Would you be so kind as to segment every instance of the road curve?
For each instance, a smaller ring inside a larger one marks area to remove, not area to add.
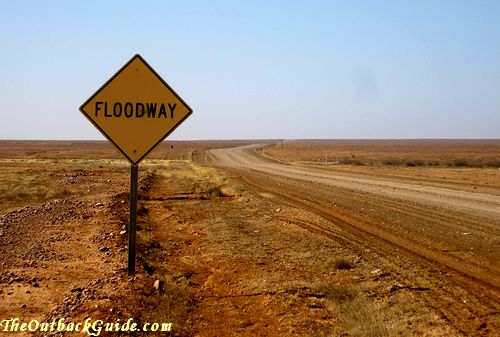
[[[308,182],[314,181],[326,185],[340,187],[387,197],[404,199],[408,201],[437,206],[451,210],[471,212],[478,216],[483,216],[488,218],[498,225],[500,221],[500,196],[452,189],[425,185],[421,183],[382,180],[369,177],[363,177],[342,173],[336,173],[323,170],[281,164],[267,160],[251,150],[256,146],[245,146],[236,148],[211,150],[210,152],[216,159],[219,165],[281,176],[292,179],[296,179]]]
[[[491,194],[470,191],[452,184],[434,184],[402,178],[383,178],[366,174],[339,172],[333,170],[284,164],[261,155],[256,150],[263,144],[234,148],[209,150],[208,155],[214,165],[231,171],[253,186],[281,197],[297,205],[322,215],[338,225],[334,228],[324,228],[312,223],[299,225],[314,232],[321,233],[332,239],[343,240],[346,244],[359,249],[376,249],[385,259],[388,268],[394,269],[404,278],[418,277],[430,267],[437,272],[429,276],[429,281],[442,291],[435,294],[436,308],[448,305],[449,314],[458,316],[466,314],[462,310],[468,310],[467,314],[474,316],[494,315],[500,311],[500,196]],[[464,309],[458,304],[439,302],[464,291],[484,305],[483,310],[477,306]],[[498,320],[492,318],[492,325],[498,325]]]

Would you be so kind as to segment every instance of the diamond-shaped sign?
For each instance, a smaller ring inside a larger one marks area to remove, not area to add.
[[[140,55],[136,55],[128,62],[79,108],[80,110],[94,125],[133,165],[137,165],[140,161],[158,145],[186,119],[191,115],[192,110]]]

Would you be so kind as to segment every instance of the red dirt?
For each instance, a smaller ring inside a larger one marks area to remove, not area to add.
[[[485,168],[454,169],[452,180],[441,179],[451,168],[425,168],[327,166],[281,163],[298,161],[289,154],[279,155],[280,147],[254,151],[264,145],[233,149],[224,149],[245,143],[209,142],[164,144],[152,154],[154,159],[170,158],[141,164],[137,273],[133,278],[126,274],[126,234],[119,234],[127,224],[128,168],[125,162],[106,160],[117,155],[106,143],[0,142],[0,163],[4,172],[29,171],[40,183],[67,188],[69,193],[55,200],[23,200],[18,208],[10,204],[0,219],[0,320],[15,317],[48,321],[62,317],[78,323],[88,317],[112,322],[132,318],[137,322],[173,322],[172,336],[387,336],[491,336],[500,334],[500,286],[499,282],[500,170]],[[159,291],[152,287],[156,279],[162,281]],[[80,160],[94,155],[101,160]],[[123,335],[118,333],[102,333],[106,336]],[[166,334],[140,333],[145,336]],[[218,168],[202,167],[206,163]]]

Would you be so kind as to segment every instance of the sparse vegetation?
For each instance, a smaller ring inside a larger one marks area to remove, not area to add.
[[[494,161],[490,161],[486,163],[486,166],[490,167],[499,168],[500,168],[500,160],[492,160]]]
[[[339,259],[335,259],[333,263],[333,267],[338,270],[349,270],[353,268],[353,264],[348,260],[344,258],[337,258]]]
[[[207,190],[207,194],[212,197],[223,197],[225,196],[220,187],[211,187]]]
[[[344,333],[347,331],[349,336],[366,337],[364,336],[380,337],[388,335],[384,314],[376,309],[376,304],[356,287],[352,286],[322,283],[314,288],[314,293],[328,301],[327,308],[340,316],[346,330],[342,331],[330,331],[330,336],[343,336],[348,334]]]
[[[317,289],[319,293],[323,294],[325,298],[332,301],[337,304],[343,304],[347,302],[351,301],[358,296],[358,295],[355,289],[333,284],[324,284]]]
[[[398,159],[388,158],[390,159],[385,159],[381,162],[385,165],[392,165],[390,166],[402,165],[403,163],[404,162]]]
[[[422,159],[396,158],[387,158],[371,161],[371,162],[366,159],[344,157],[337,160],[335,164],[342,165],[362,166],[369,165],[401,166],[411,167],[430,166],[436,167],[439,166],[445,166],[461,168],[462,167],[474,167],[478,168],[485,167],[500,167],[500,160],[494,160],[481,162],[481,161],[476,162],[464,159],[442,160],[432,160],[426,161]]]
[[[184,336],[193,334],[192,326],[185,323],[191,320],[191,316],[196,304],[195,300],[192,296],[191,290],[187,284],[174,279],[169,276],[158,275],[156,272],[154,276],[160,280],[161,287],[161,291],[154,293],[152,290],[153,284],[146,284],[144,289],[141,289],[138,302],[149,310],[143,310],[140,319],[144,322],[171,322],[177,335]],[[157,335],[166,335],[164,334],[150,332],[148,335],[156,336]]]
[[[128,170],[128,166],[124,161],[101,159],[103,160],[81,159],[62,159],[9,158],[0,160],[0,166],[2,173],[0,177],[0,212],[22,207],[46,202],[50,200],[65,198],[74,195],[88,193],[88,189],[85,183],[94,180],[99,180],[103,172],[112,169],[114,173]]]
[[[406,161],[406,166],[410,167],[423,166],[425,165],[425,162],[423,160],[419,160],[418,159],[414,160],[410,160]]]
[[[473,167],[473,166],[469,161],[462,159],[455,159],[457,160],[452,160],[454,161],[450,164],[453,166],[458,167]]]
[[[265,154],[284,162],[297,162],[317,165],[324,162],[323,158],[337,158],[336,163],[342,165],[363,166],[378,166],[376,165],[413,167],[428,166],[471,167],[500,167],[500,140],[321,140],[316,141],[289,141],[283,146],[268,147],[263,150]]]
[[[345,157],[338,160],[337,159],[337,163],[343,165],[350,165],[361,166],[365,164],[361,161],[361,160],[353,158],[352,158]]]
[[[389,332],[384,321],[384,313],[377,310],[375,304],[363,295],[359,295],[341,303],[340,307],[342,311],[344,319],[348,327],[349,333],[350,336],[363,337],[365,336],[376,337],[388,336]]]
[[[12,207],[24,206],[37,203],[44,202],[48,200],[67,197],[73,193],[68,187],[53,184],[47,177],[46,172],[32,172],[28,169],[17,167],[3,167],[3,173],[0,177],[0,211],[4,211]]]

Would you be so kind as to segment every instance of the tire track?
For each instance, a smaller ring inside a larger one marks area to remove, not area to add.
[[[369,249],[377,254],[377,259],[383,264],[383,268],[399,278],[411,281],[423,275],[422,268],[435,270],[435,273],[427,273],[427,281],[432,282],[432,290],[425,300],[429,306],[439,313],[441,318],[449,321],[465,335],[471,335],[471,330],[477,333],[473,325],[480,328],[486,320],[488,326],[498,326],[497,316],[500,311],[499,303],[500,295],[498,287],[474,274],[478,269],[472,271],[468,269],[464,270],[457,264],[450,264],[448,260],[425,249],[420,249],[418,245],[412,242],[396,243],[388,233],[380,232],[376,234],[360,225],[359,221],[334,214],[326,207],[320,203],[294,194],[289,191],[269,186],[258,181],[256,175],[249,176],[242,174],[241,179],[249,185],[259,190],[274,194],[282,198],[294,206],[303,208],[321,216],[346,230],[346,233],[341,235],[329,228],[291,218],[291,222],[304,229],[332,240],[338,241],[362,255],[365,249]],[[470,301],[478,304],[465,306],[457,298],[463,297],[465,293]],[[438,276],[429,277],[429,274],[444,275],[451,275],[446,280]]]
[[[356,231],[360,237],[370,236],[369,244],[367,247],[373,244],[373,238],[377,238],[386,242],[392,246],[396,246],[400,249],[411,253],[428,261],[436,262],[443,266],[451,269],[464,275],[477,280],[481,284],[490,288],[497,293],[496,299],[500,299],[498,295],[499,287],[498,280],[495,280],[496,276],[484,271],[480,268],[463,264],[461,261],[455,261],[448,256],[425,247],[416,242],[403,238],[380,227],[374,228],[369,222],[362,222],[362,219],[347,215],[343,215],[332,211],[332,209],[316,196],[314,199],[306,195],[318,195],[317,190],[298,196],[289,185],[283,188],[261,184],[252,178],[258,174],[253,173],[251,177],[243,174],[242,179],[248,184],[253,186],[258,189],[266,191],[282,197],[290,201],[297,206],[306,208],[342,226],[350,231]],[[327,227],[320,230],[328,231]]]
[[[309,231],[337,241],[360,252],[368,248],[376,251],[380,260],[389,268],[406,280],[414,278],[425,273],[434,290],[427,300],[430,306],[450,320],[466,334],[472,333],[463,319],[479,322],[486,320],[489,326],[498,326],[497,316],[500,311],[500,281],[497,265],[499,235],[498,228],[500,222],[489,202],[497,199],[486,196],[487,203],[482,203],[483,196],[474,195],[473,199],[461,198],[461,203],[471,202],[464,207],[453,205],[451,199],[444,203],[434,202],[436,190],[432,190],[433,198],[420,202],[425,196],[425,185],[422,189],[420,199],[404,193],[379,193],[373,186],[364,190],[357,182],[352,187],[344,181],[340,184],[326,180],[328,172],[322,173],[320,180],[311,175],[298,173],[294,175],[294,167],[269,161],[251,152],[252,147],[244,149],[227,149],[209,153],[214,163],[227,169],[254,188],[276,195],[296,207],[305,209],[321,216],[338,226],[339,230],[295,219],[291,222]],[[471,236],[451,238],[448,234],[462,231],[477,236],[472,244],[482,253],[489,247],[493,251],[486,255],[477,254],[473,257],[463,250],[472,243],[468,241]],[[455,299],[460,296],[465,296],[477,304],[465,306]],[[439,272],[427,273],[428,266]],[[332,200],[337,201],[339,207],[332,207]],[[401,223],[395,225],[394,218],[402,219]],[[424,227],[429,230],[424,234],[418,231]],[[483,261],[482,257],[490,256],[491,260]],[[363,206],[371,210],[359,211]],[[352,200],[363,201],[362,205]],[[451,189],[444,194],[454,193]],[[378,186],[384,183],[378,180]],[[477,205],[477,212],[468,210],[474,210]],[[302,167],[301,171],[308,170]]]

